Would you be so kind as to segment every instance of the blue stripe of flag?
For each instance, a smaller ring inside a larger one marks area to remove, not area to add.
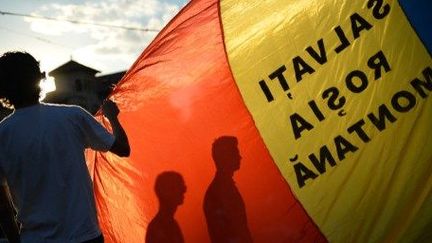
[[[429,53],[432,53],[432,12],[431,14],[432,6],[432,0],[399,0],[400,4],[408,18],[411,24],[418,34],[420,38],[426,47],[429,51]]]

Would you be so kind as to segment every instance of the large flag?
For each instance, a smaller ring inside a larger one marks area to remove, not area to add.
[[[363,1],[330,0],[193,0],[158,35],[125,75],[111,97],[120,105],[120,118],[130,139],[132,154],[125,160],[110,154],[94,154],[88,158],[93,175],[100,223],[107,242],[253,242],[260,243],[313,242],[432,242],[432,99],[431,18],[428,11],[432,6],[430,1],[367,0]]]

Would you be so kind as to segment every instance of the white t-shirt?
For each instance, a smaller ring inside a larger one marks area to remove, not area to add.
[[[0,123],[0,181],[4,177],[9,185],[14,202],[18,209],[18,219],[22,224],[21,239],[23,243],[29,242],[64,243],[77,243],[95,238],[101,234],[97,219],[92,182],[85,162],[84,149],[89,148],[100,151],[108,151],[116,139],[87,112],[78,106],[71,106],[47,104],[43,103],[17,110]]]

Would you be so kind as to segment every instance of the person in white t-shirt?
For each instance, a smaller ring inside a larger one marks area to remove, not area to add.
[[[99,151],[109,151],[123,157],[129,156],[130,150],[127,136],[118,119],[119,110],[114,102],[106,101],[102,107],[103,113],[110,122],[114,134],[110,133],[93,118],[88,112],[77,106],[47,104],[39,102],[39,83],[44,74],[40,72],[39,64],[30,54],[23,52],[7,52],[0,57],[0,99],[5,103],[14,107],[14,112],[0,122],[0,180],[9,186],[14,204],[17,209],[17,220],[21,225],[20,238],[21,242],[42,243],[64,243],[103,242],[103,237],[98,225],[92,183],[84,156],[84,149],[89,148]]]

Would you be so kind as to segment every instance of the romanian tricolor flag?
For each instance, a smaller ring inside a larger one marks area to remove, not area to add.
[[[96,154],[88,158],[93,175],[100,223],[107,242],[180,242],[203,243],[247,242],[264,243],[308,242],[432,242],[432,72],[431,1],[363,0],[193,0],[164,28],[133,65],[110,97],[117,102],[121,110],[120,119],[129,137],[132,151],[130,158],[123,159],[111,154]]]

